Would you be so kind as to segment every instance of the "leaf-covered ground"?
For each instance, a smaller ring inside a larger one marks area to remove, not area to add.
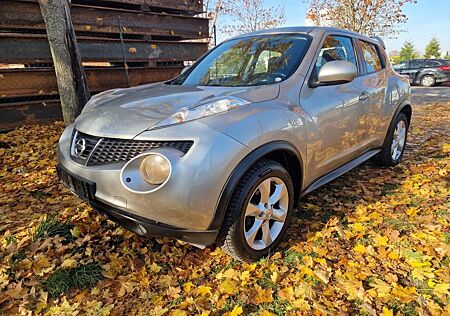
[[[450,315],[450,103],[416,107],[404,163],[394,168],[381,170],[368,162],[305,198],[285,241],[276,253],[253,264],[242,264],[231,259],[218,248],[211,247],[201,250],[170,239],[146,239],[135,235],[105,219],[61,186],[55,174],[55,145],[63,127],[61,123],[44,126],[25,127],[0,136],[0,314],[113,315],[222,315],[272,315],[296,314],[305,315]]]

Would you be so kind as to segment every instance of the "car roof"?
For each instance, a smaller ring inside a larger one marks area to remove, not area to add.
[[[261,35],[293,33],[298,33],[309,34],[313,36],[320,36],[326,32],[332,32],[334,31],[342,33],[346,33],[351,36],[355,36],[364,38],[369,41],[379,43],[383,48],[385,47],[384,43],[382,39],[378,37],[370,37],[366,35],[359,33],[343,29],[332,27],[310,26],[295,26],[293,27],[284,27],[276,28],[261,30],[236,36],[230,39],[242,38],[256,36]]]

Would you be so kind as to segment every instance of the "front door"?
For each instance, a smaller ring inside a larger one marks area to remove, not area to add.
[[[364,104],[370,105],[369,97],[361,96],[364,88],[363,81],[358,77],[348,83],[314,87],[305,84],[300,95],[300,105],[305,113],[311,117],[307,125],[307,160],[309,172],[306,176],[306,182],[310,182],[343,165],[354,157],[353,149],[358,140],[352,138],[351,131],[358,127],[360,117],[367,108]],[[329,35],[325,37],[309,80],[314,80],[323,65],[328,62],[335,60],[342,60],[352,62],[359,70],[354,43],[351,37],[343,35]]]

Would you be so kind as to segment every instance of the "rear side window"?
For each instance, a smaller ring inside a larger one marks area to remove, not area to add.
[[[379,70],[383,68],[382,60],[381,59],[379,55],[379,53],[375,45],[367,42],[361,41],[360,42],[362,51],[365,65],[368,73],[374,72]]]
[[[425,67],[425,61],[423,60],[411,60],[410,63],[411,67],[409,68],[416,69],[420,68]]]
[[[353,63],[357,68],[357,64],[355,52],[352,42],[351,38],[342,36],[329,35],[331,36],[327,36],[319,53],[318,58],[316,62],[316,69],[317,73],[319,72],[321,67],[327,62],[339,60],[346,61]]]
[[[440,67],[441,65],[442,64],[438,61],[431,60],[427,60],[425,64],[426,67]]]

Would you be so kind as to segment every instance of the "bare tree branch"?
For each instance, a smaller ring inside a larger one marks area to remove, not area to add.
[[[381,35],[387,37],[393,37],[402,31],[399,26],[407,21],[407,16],[403,13],[403,9],[406,4],[416,4],[417,0],[307,0],[309,7],[307,16],[315,25],[322,26],[332,26],[363,33],[369,35]]]
[[[263,29],[272,28],[277,26],[285,22],[286,16],[283,6],[276,6],[266,7],[263,0],[223,0],[222,3],[224,14],[232,18],[233,22],[232,24],[225,25],[224,32],[229,35],[235,35],[235,34],[251,32]]]

